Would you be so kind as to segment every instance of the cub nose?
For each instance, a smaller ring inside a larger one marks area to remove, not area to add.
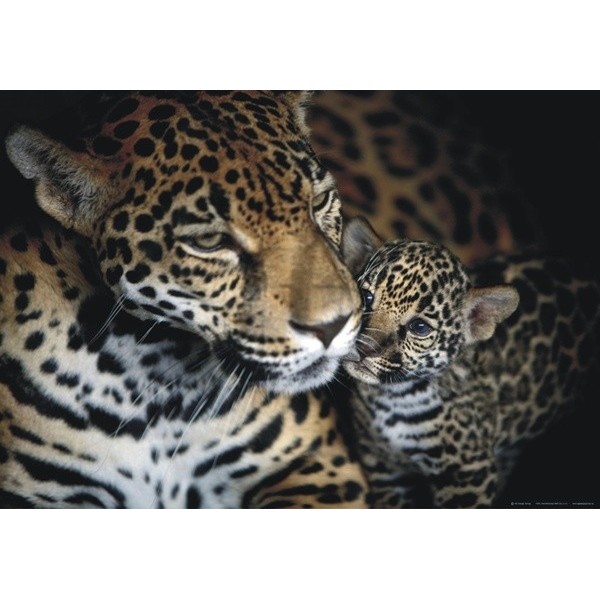
[[[333,340],[351,317],[351,312],[328,323],[310,324],[300,323],[290,319],[290,325],[299,332],[312,334],[318,338],[327,349]]]

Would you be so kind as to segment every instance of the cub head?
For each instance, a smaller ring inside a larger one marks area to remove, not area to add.
[[[353,343],[360,324],[361,301],[356,285],[339,254],[341,227],[340,201],[332,178],[316,158],[305,136],[303,94],[220,92],[167,95],[131,94],[99,98],[68,143],[21,125],[7,137],[8,156],[25,177],[36,181],[37,204],[63,226],[87,238],[95,250],[100,274],[127,311],[143,319],[151,319],[191,332],[210,343],[226,369],[246,367],[249,378],[273,391],[296,392],[327,382]]]
[[[398,240],[383,244],[365,220],[358,218],[349,222],[344,231],[342,244],[344,257],[356,276],[364,299],[363,326],[357,342],[357,356],[344,362],[345,369],[356,379],[372,384],[392,384],[414,378],[420,379],[433,377],[448,366],[465,345],[491,338],[498,324],[509,316],[518,306],[518,294],[512,286],[498,286],[483,288],[472,288],[466,269],[453,254],[441,245],[418,241]]]

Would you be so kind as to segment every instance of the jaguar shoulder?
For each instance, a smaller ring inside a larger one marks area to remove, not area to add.
[[[366,217],[385,240],[405,237],[444,244],[468,266],[499,252],[513,253],[532,245],[542,246],[543,239],[536,215],[515,183],[507,156],[487,140],[478,122],[461,96],[447,92],[416,92],[379,90],[355,92],[327,91],[316,94],[310,106],[309,117],[313,144],[323,163],[335,175],[346,215]]]

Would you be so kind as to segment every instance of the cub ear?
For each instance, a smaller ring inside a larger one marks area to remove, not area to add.
[[[344,224],[342,235],[341,249],[343,257],[352,274],[358,276],[369,259],[372,255],[383,243],[366,219],[362,217],[355,217]]]
[[[107,165],[100,159],[96,159],[84,152],[76,152],[36,130],[25,126],[17,126],[6,138],[7,156],[24,177],[36,181],[36,198],[40,207],[64,226],[87,236],[91,232],[92,224],[100,217],[112,198],[116,197],[116,191],[110,183]]]
[[[486,340],[493,335],[497,325],[507,318],[516,310],[519,300],[519,295],[514,287],[504,285],[481,288],[476,288],[469,291],[465,307],[465,311],[467,323],[467,343]]]

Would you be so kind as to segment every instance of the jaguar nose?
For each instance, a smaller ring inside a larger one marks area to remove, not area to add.
[[[333,340],[349,320],[352,315],[349,313],[338,318],[330,322],[317,324],[316,325],[301,323],[290,319],[290,324],[292,328],[302,333],[307,333],[316,336],[323,344],[327,349]]]

